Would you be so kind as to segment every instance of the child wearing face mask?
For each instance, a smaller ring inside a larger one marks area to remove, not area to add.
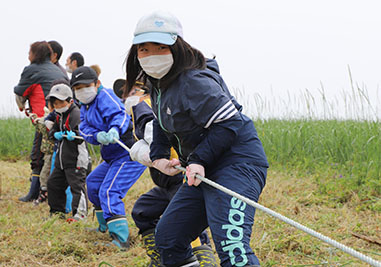
[[[80,109],[72,102],[73,94],[71,89],[68,85],[61,83],[53,86],[47,98],[54,108],[57,115],[56,119],[49,133],[50,138],[58,141],[55,161],[53,171],[49,177],[47,185],[48,193],[48,202],[50,209],[50,213],[58,213],[62,215],[65,213],[66,197],[65,191],[69,185],[72,195],[72,217],[68,218],[68,221],[78,221],[87,217],[87,212],[88,208],[87,201],[87,194],[85,184],[87,167],[89,159],[87,147],[85,141],[74,137],[78,135],[78,128],[80,121]]]
[[[242,113],[242,107],[230,93],[219,71],[216,60],[206,60],[202,53],[184,41],[181,23],[174,15],[161,11],[157,11],[142,17],[137,24],[132,45],[126,60],[127,90],[131,89],[137,76],[152,83],[151,97],[152,109],[155,116],[153,123],[153,140],[150,146],[150,157],[153,167],[170,176],[176,175],[179,171],[175,166],[181,165],[186,168],[187,183],[181,186],[162,215],[155,229],[155,242],[162,260],[162,264],[168,267],[195,267],[200,265],[189,244],[191,240],[209,226],[222,267],[239,266],[259,266],[259,261],[249,244],[254,222],[255,208],[197,179],[196,174],[206,177],[250,199],[257,201],[265,185],[267,172],[269,165],[262,145],[252,121]],[[179,160],[169,159],[169,152],[173,146],[179,156]]]
[[[130,117],[126,112],[124,106],[118,97],[114,94],[113,90],[102,87],[94,70],[87,66],[83,66],[75,70],[72,75],[71,85],[75,92],[77,98],[81,103],[81,122],[79,128],[80,133],[87,142],[96,145],[101,145],[101,154],[104,161],[93,170],[88,176],[86,181],[87,185],[89,200],[94,206],[97,219],[99,224],[98,231],[103,233],[108,230],[114,244],[123,250],[129,247],[129,230],[125,212],[125,207],[122,200],[125,196],[127,192],[145,170],[145,167],[139,163],[131,160],[129,153],[114,140],[119,140],[129,147],[133,146],[132,126]]]

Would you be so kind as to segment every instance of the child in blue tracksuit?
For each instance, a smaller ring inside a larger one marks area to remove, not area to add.
[[[209,225],[222,266],[259,266],[259,261],[250,247],[250,238],[254,221],[255,208],[250,206],[235,198],[196,179],[195,175],[200,174],[248,198],[257,201],[265,185],[268,163],[262,146],[253,123],[250,119],[241,113],[242,108],[230,94],[218,70],[215,60],[206,61],[201,52],[195,49],[183,40],[181,23],[172,15],[164,12],[155,12],[144,17],[138,22],[134,35],[133,43],[127,58],[126,70],[128,79],[127,90],[132,88],[134,80],[139,76],[150,81],[153,85],[151,96],[152,108],[156,118],[153,122],[153,139],[150,149],[150,157],[155,168],[169,175],[176,175],[179,171],[173,167],[180,164],[186,166],[188,182],[179,189],[162,216],[156,228],[155,239],[164,266],[200,266],[193,253],[189,243]],[[179,155],[179,160],[169,160],[169,150],[172,145]]]
[[[75,69],[72,75],[71,85],[75,92],[76,98],[82,103],[81,108],[81,122],[79,127],[80,133],[90,144],[101,145],[101,154],[104,161],[88,175],[86,180],[89,200],[93,203],[97,219],[99,223],[99,231],[104,232],[108,229],[114,244],[123,249],[127,248],[129,244],[128,240],[129,232],[127,221],[125,214],[125,207],[122,200],[130,188],[137,180],[145,170],[146,167],[137,162],[131,161],[129,154],[126,150],[116,143],[115,139],[119,140],[129,147],[133,145],[132,129],[130,116],[125,111],[124,106],[112,90],[101,87],[97,76],[94,70],[86,66]]]

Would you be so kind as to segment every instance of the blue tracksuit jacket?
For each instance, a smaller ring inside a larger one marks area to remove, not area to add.
[[[131,147],[134,141],[132,134],[131,118],[125,111],[125,109],[119,98],[115,95],[111,89],[102,88],[93,102],[86,104],[82,104],[81,109],[81,122],[79,128],[81,134],[85,139],[88,142],[95,145],[100,145],[97,141],[97,136],[98,132],[103,131],[107,132],[112,128],[116,128],[119,132],[120,139],[129,147]],[[102,145],[101,152],[102,158],[107,162],[108,162],[118,157],[128,155],[128,152],[118,144],[110,144],[106,146]]]

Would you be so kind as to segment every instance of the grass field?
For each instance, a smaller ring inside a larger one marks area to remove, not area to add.
[[[29,182],[26,178],[29,174],[29,166],[27,161],[8,162],[0,161],[1,192],[0,199],[0,266],[110,266],[100,263],[105,262],[113,266],[147,266],[149,262],[130,215],[128,215],[133,247],[124,253],[114,248],[106,245],[109,240],[107,234],[90,233],[84,228],[97,226],[95,221],[91,216],[85,221],[71,225],[56,217],[49,217],[47,203],[36,206],[30,203],[21,203],[16,200],[28,190]],[[344,244],[354,248],[376,259],[381,260],[380,246],[354,236],[353,234],[360,234],[379,241],[381,240],[381,213],[370,210],[358,209],[362,202],[354,195],[348,202],[338,206],[329,200],[329,196],[322,197],[313,176],[301,177],[290,172],[273,169],[269,171],[267,184],[259,202],[263,205],[291,218]],[[264,266],[368,266],[356,259],[286,224],[258,211],[254,228],[251,244]],[[129,214],[135,200],[153,185],[150,179],[145,173],[132,188],[125,199],[127,214]]]
[[[380,178],[381,154],[380,123],[367,121],[313,120],[256,120],[255,124],[270,162],[267,184],[259,202],[263,205],[276,211],[376,259],[381,260],[381,246],[369,241],[381,242],[381,185]],[[148,266],[148,261],[130,215],[128,218],[133,242],[132,248],[124,253],[103,244],[108,242],[108,236],[95,233],[88,233],[84,228],[97,225],[90,215],[86,221],[74,224],[68,224],[56,217],[49,218],[47,205],[34,206],[29,203],[20,203],[16,199],[25,193],[29,186],[28,178],[30,171],[27,159],[33,137],[33,128],[27,120],[6,119],[0,121],[0,191],[0,266],[107,266],[103,261],[113,266]],[[252,238],[252,246],[264,266],[369,266],[360,261],[309,236],[284,223],[270,217],[258,210]],[[145,174],[132,188],[125,199],[128,215],[135,200],[153,186],[150,178]],[[370,240],[356,237],[359,233]]]

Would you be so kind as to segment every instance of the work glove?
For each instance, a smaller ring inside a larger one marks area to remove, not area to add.
[[[37,118],[37,114],[33,113],[30,113],[29,115],[29,119],[30,118],[33,125],[36,125],[37,124],[36,120],[38,117]]]
[[[71,131],[67,131],[66,133],[67,137],[66,135],[67,140],[72,141],[76,138],[73,137],[76,136],[75,132],[74,132],[70,130]]]
[[[180,166],[180,161],[177,159],[167,160],[169,159],[161,158],[163,159],[158,159],[154,161],[152,165],[157,169],[163,173],[170,176],[173,176],[181,172],[181,171],[173,167],[176,166]]]
[[[193,163],[193,164],[188,165],[186,168],[186,173],[187,181],[189,186],[197,186],[202,182],[201,180],[196,178],[196,174],[198,174],[203,177],[205,176],[205,170],[203,166],[202,165]]]
[[[45,120],[44,123],[47,129],[50,130],[51,130],[54,124],[54,122],[49,120]]]
[[[17,105],[20,111],[23,111],[25,108],[25,102],[26,104],[27,98],[26,97],[20,96],[16,94],[15,93],[15,97]]]
[[[66,133],[62,131],[59,132],[55,132],[54,134],[54,138],[58,140],[59,141],[60,141],[64,138],[63,137],[62,135]]]
[[[104,145],[109,145],[110,142],[108,141],[107,134],[105,131],[100,131],[102,132],[98,132],[96,138],[98,142]]]
[[[133,161],[136,161],[148,167],[152,167],[152,162],[149,156],[150,150],[148,143],[144,140],[143,139],[138,141],[131,147],[130,152],[130,156]]]
[[[115,144],[117,142],[114,139],[114,138],[118,140],[119,140],[119,133],[117,129],[113,128],[111,128],[108,132],[106,137],[109,143]]]

